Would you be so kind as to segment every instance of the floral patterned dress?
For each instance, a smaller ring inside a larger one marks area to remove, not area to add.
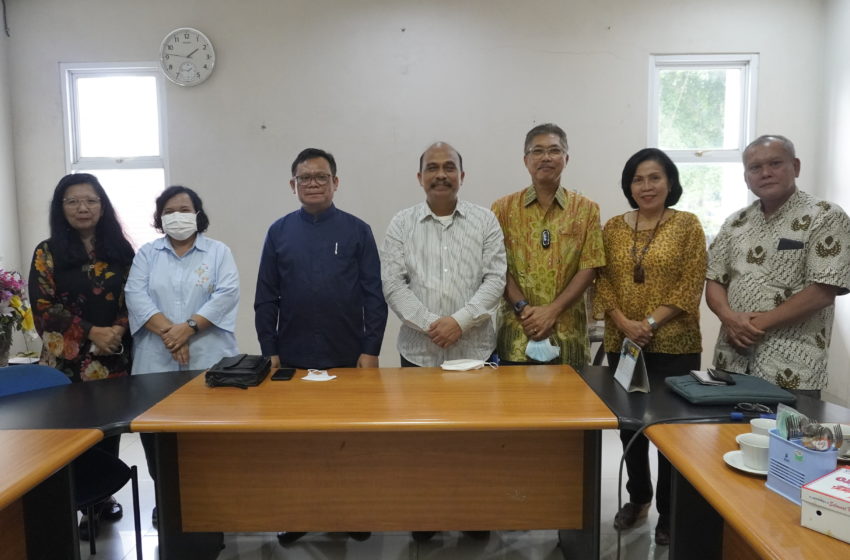
[[[82,265],[68,263],[53,251],[50,241],[44,241],[35,248],[29,279],[29,293],[33,308],[35,326],[43,341],[40,363],[54,367],[63,372],[73,381],[87,381],[128,375],[130,371],[132,339],[128,327],[128,314],[124,299],[124,288],[131,265],[121,266],[93,259]],[[114,325],[127,328],[122,341],[123,350],[116,354],[102,354],[87,337],[91,327],[106,327]]]

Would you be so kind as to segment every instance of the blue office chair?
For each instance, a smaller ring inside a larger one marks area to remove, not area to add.
[[[0,368],[0,397],[45,388],[70,384],[70,379],[63,373],[52,367],[34,364],[18,365]]]
[[[76,507],[87,513],[89,521],[89,532],[90,551],[92,555],[96,554],[96,519],[94,512],[95,507],[125,486],[132,479],[133,509],[134,513],[137,559],[142,560],[141,535],[137,470],[136,466],[130,467],[120,459],[98,448],[91,448],[73,462],[74,495]],[[31,364],[0,368],[0,397],[51,387],[71,384],[70,380],[63,372],[48,366]]]

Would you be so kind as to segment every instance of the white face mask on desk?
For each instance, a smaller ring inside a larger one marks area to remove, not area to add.
[[[182,241],[187,239],[197,232],[197,213],[174,212],[170,214],[166,214],[161,217],[162,221],[162,226],[164,233],[175,240]]]

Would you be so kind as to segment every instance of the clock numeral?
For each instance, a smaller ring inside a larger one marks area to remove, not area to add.
[[[188,40],[189,39],[190,35],[189,33],[184,33],[184,39]]]
[[[167,49],[171,51],[173,51],[174,48],[173,45],[169,45],[171,44],[167,45]]]
[[[173,70],[173,65],[171,64],[169,64],[168,67],[169,70]]]
[[[208,45],[207,44],[203,44],[202,46],[202,50],[207,50]]]
[[[170,59],[170,55],[168,54],[167,53],[164,57],[165,60],[169,60]]]
[[[201,74],[198,72],[196,72],[196,77],[199,78],[201,77]]]
[[[203,67],[204,69],[208,69],[208,65],[206,64],[204,64]]]
[[[207,60],[211,59],[211,55],[209,54],[207,54],[206,57]]]
[[[173,40],[175,43],[179,43],[179,41],[180,41],[178,36],[176,34],[173,38]]]

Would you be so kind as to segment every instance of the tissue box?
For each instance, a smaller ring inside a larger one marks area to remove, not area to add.
[[[806,484],[802,488],[801,496],[802,500],[801,521],[802,526],[812,529],[843,541],[850,543],[850,468],[842,467],[820,478]]]

